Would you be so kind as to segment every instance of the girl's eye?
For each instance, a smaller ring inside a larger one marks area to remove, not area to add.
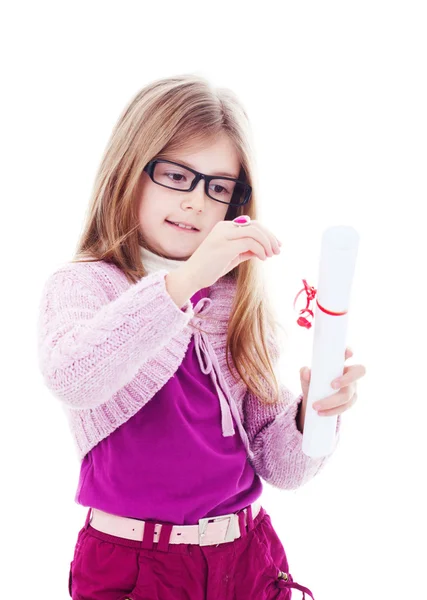
[[[229,193],[227,189],[223,186],[219,184],[212,184],[213,189],[214,193],[220,194],[224,191],[227,193]]]
[[[182,179],[178,179],[181,177],[185,179],[185,176],[181,174],[175,173],[173,173],[169,172],[171,173],[166,173],[167,176],[172,175],[172,181],[181,182],[184,180]]]

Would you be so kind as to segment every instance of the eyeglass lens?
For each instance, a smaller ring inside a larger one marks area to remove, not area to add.
[[[168,163],[157,162],[154,168],[153,175],[154,180],[158,183],[165,186],[184,191],[189,189],[195,177],[194,173],[182,167]],[[209,181],[209,196],[216,200],[228,203],[239,204],[243,203],[247,189],[246,185],[218,177]]]

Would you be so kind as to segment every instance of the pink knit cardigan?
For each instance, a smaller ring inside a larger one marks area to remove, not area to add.
[[[183,360],[192,335],[197,335],[200,348],[204,348],[212,369],[222,403],[223,424],[232,420],[227,413],[231,408],[248,451],[248,458],[257,474],[273,486],[283,489],[297,489],[316,475],[326,463],[338,444],[341,420],[338,415],[335,444],[330,456],[314,459],[302,453],[302,435],[296,424],[296,414],[303,395],[296,398],[284,384],[280,382],[280,402],[274,406],[261,404],[238,376],[230,354],[231,372],[227,366],[225,353],[227,329],[236,283],[225,276],[209,288],[209,320],[200,321],[190,299],[181,309],[174,303],[165,286],[166,269],[159,270],[144,277],[134,284],[130,284],[121,270],[111,263],[99,261],[90,263],[66,263],[49,276],[43,288],[38,321],[38,346],[39,366],[46,385],[54,396],[62,402],[80,461],[99,442],[139,411],[174,374]],[[275,362],[279,355],[277,344],[271,336],[268,341]],[[203,334],[195,333],[190,323],[205,330]],[[203,312],[204,303],[198,303],[198,312]]]

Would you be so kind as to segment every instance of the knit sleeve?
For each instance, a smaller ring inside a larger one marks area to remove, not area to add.
[[[132,380],[145,361],[154,355],[188,324],[194,314],[190,299],[180,310],[167,291],[165,281],[166,270],[160,270],[144,277],[127,289],[112,301],[108,301],[99,286],[76,270],[58,270],[50,276],[44,286],[40,302],[38,322],[38,361],[45,383],[52,393],[72,409],[94,408],[103,403],[121,388]]]
[[[258,398],[248,390],[244,399],[244,424],[249,440],[251,449],[254,453],[253,466],[258,475],[273,486],[281,489],[294,490],[304,485],[321,471],[338,445],[341,426],[341,414],[337,418],[336,435],[334,444],[331,453],[325,457],[315,458],[310,457],[303,453],[302,448],[303,435],[297,427],[297,418],[298,410],[304,395],[295,396],[287,386],[282,383],[276,371],[276,376],[279,380],[279,404],[271,405],[261,404]],[[275,365],[279,356],[278,346],[270,339],[272,360]]]

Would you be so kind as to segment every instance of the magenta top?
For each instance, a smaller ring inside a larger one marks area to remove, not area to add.
[[[172,299],[165,285],[166,269],[148,274],[132,285],[116,265],[102,261],[64,264],[47,279],[41,296],[38,325],[39,366],[47,387],[63,408],[81,465],[81,474],[76,496],[76,503],[122,516],[182,524],[196,524],[199,519],[235,512],[259,497],[262,490],[260,478],[276,488],[294,490],[308,482],[324,468],[338,444],[341,416],[337,419],[336,442],[329,456],[316,458],[307,456],[302,450],[303,436],[297,426],[297,412],[304,396],[296,396],[279,378],[279,400],[273,404],[262,403],[239,376],[231,356],[226,355],[227,335],[237,282],[224,276],[206,290],[200,290],[180,309]],[[274,366],[280,354],[279,342],[269,328],[266,339]]]
[[[201,518],[226,514],[237,511],[255,501],[262,494],[262,482],[247,459],[247,453],[234,419],[236,435],[223,438],[221,427],[221,413],[217,389],[211,377],[201,371],[193,335],[182,363],[175,373],[145,406],[92,449],[83,459],[75,501],[83,506],[94,507],[112,514],[146,520],[169,522],[179,525],[194,525]],[[193,305],[208,294],[201,290],[190,299]]]

